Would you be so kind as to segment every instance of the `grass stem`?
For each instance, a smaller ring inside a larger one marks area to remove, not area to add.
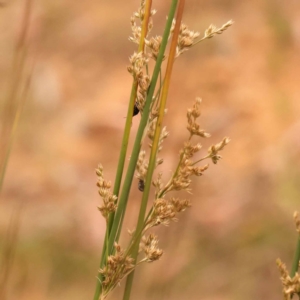
[[[165,78],[162,90],[159,113],[154,137],[151,151],[145,186],[142,199],[138,220],[136,231],[135,241],[131,257],[133,258],[136,263],[139,248],[139,244],[144,225],[144,221],[145,217],[148,200],[151,186],[153,173],[156,165],[156,155],[158,151],[159,138],[161,133],[162,125],[166,103],[170,82],[176,51],[176,49],[183,11],[185,2],[184,0],[180,0],[179,2],[176,19],[176,23],[173,35],[168,62],[166,70]],[[124,294],[123,296],[123,300],[129,300],[130,298],[134,275],[134,270],[127,277]],[[175,10],[175,6],[176,7],[173,1]]]
[[[299,266],[300,256],[300,237],[298,237],[297,242],[296,250],[294,256],[291,272],[290,271],[291,278],[293,278],[298,270]]]

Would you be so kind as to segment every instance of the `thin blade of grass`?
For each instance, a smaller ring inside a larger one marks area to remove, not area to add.
[[[29,29],[29,25],[32,7],[32,0],[26,0],[20,34],[17,41],[14,53],[12,75],[10,89],[6,101],[3,113],[3,127],[1,135],[2,137],[1,141],[0,166],[0,193],[2,190],[3,184],[8,162],[16,132],[28,89],[30,80],[26,79],[25,87],[23,91],[23,95],[19,95],[21,87],[23,72],[24,74],[25,63],[27,55],[27,50],[26,40]]]
[[[292,266],[290,274],[291,278],[293,278],[298,270],[299,269],[300,255],[300,237],[298,236],[296,249],[295,252]]]
[[[158,147],[162,126],[168,93],[172,71],[173,66],[175,58],[177,44],[180,27],[185,3],[185,0],[179,0],[178,8],[176,18],[176,22],[172,39],[165,77],[161,95],[160,105],[158,119],[156,125],[155,133],[152,145],[148,169],[145,184],[138,220],[135,237],[134,245],[131,257],[133,258],[135,263],[137,259],[139,247],[139,243],[141,238],[141,234],[143,230],[144,222],[146,211],[152,180],[153,173],[156,165],[156,155],[158,151]],[[129,300],[132,288],[133,281],[134,275],[134,271],[127,276],[126,284],[123,297],[123,300]]]
[[[22,204],[19,204],[14,210],[11,216],[8,228],[4,245],[3,255],[1,267],[0,286],[0,299],[3,300],[7,299],[6,294],[8,282],[12,269],[14,259],[17,245],[17,242],[20,225],[21,213]]]
[[[118,204],[114,222],[112,228],[111,234],[109,240],[109,251],[113,251],[113,247],[115,240],[116,242],[117,231],[119,227],[121,228],[124,217],[124,213],[126,210],[127,203],[131,185],[134,174],[137,161],[141,146],[142,140],[147,123],[150,111],[150,107],[159,75],[170,31],[178,0],[173,0],[170,9],[160,49],[153,73],[144,108],[143,113],[137,133],[128,168],[124,183]]]
[[[118,164],[114,185],[113,194],[118,197],[122,179],[125,162],[132,123],[133,113],[134,106],[137,94],[138,84],[135,79],[132,85],[129,104],[127,114],[122,143]],[[143,21],[142,28],[141,37],[139,45],[138,52],[144,51],[145,43],[145,38],[147,34],[148,29],[148,25],[149,19],[151,14],[152,0],[147,0],[145,8],[145,16]],[[115,215],[116,214],[112,213],[109,218],[105,236],[106,238],[103,245],[100,263],[100,268],[102,267],[108,255],[108,240],[114,220]],[[94,300],[98,300],[101,292],[101,281],[97,280],[95,293],[94,296]]]

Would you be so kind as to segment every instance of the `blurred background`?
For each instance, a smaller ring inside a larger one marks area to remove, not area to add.
[[[237,1],[229,0],[188,0],[183,20],[192,29],[202,33],[212,23],[219,27],[231,19],[236,23],[221,35],[200,44],[182,55],[176,62],[172,79],[165,124],[170,132],[161,155],[166,160],[162,168],[166,177],[170,175],[178,159],[179,150],[187,137],[185,112],[197,96],[203,98],[201,124],[213,137],[202,141],[204,154],[207,148],[227,135],[232,140],[222,153],[223,159],[216,165],[211,164],[204,176],[193,181],[192,208],[181,214],[179,222],[156,230],[165,255],[158,262],[141,266],[136,273],[132,299],[151,300],[199,299],[203,300],[268,299],[282,299],[282,289],[275,261],[279,256],[290,268],[297,238],[292,215],[299,208],[300,192],[300,70],[300,2],[295,0],[286,1],[270,0]],[[132,80],[126,69],[129,57],[137,47],[128,41],[131,15],[139,6],[139,0],[123,1],[119,0],[103,1],[40,0],[32,3],[26,50],[28,69],[34,63],[31,85],[23,110],[8,164],[0,201],[0,239],[2,299],[35,300],[92,299],[105,229],[105,223],[97,209],[101,200],[97,193],[95,170],[99,162],[104,165],[105,178],[114,180]],[[23,28],[24,0],[2,0],[0,10],[0,92],[2,113],[12,80],[14,50]],[[124,227],[132,230],[138,212],[141,195],[134,183]],[[154,17],[154,35],[162,32],[170,1],[153,1],[153,7],[159,10]],[[121,299],[123,283],[109,299]],[[1,126],[10,121],[11,114],[2,114]],[[136,132],[139,115],[133,119],[132,132]],[[5,142],[7,137],[2,135],[1,140]],[[126,231],[121,239],[126,240]]]

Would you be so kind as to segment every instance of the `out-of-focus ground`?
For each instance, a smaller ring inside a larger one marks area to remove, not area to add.
[[[205,175],[193,182],[192,208],[181,214],[179,222],[157,231],[165,256],[158,262],[142,266],[136,274],[133,299],[148,300],[152,299],[167,300],[185,299],[218,300],[282,299],[281,286],[274,259],[281,257],[290,268],[297,237],[292,218],[293,211],[299,209],[300,191],[300,17],[300,2],[295,0],[287,1],[256,0],[251,1],[215,0],[211,1],[187,1],[184,21],[189,27],[202,33],[212,23],[220,26],[232,18],[235,23],[228,31],[200,44],[177,59],[172,80],[165,123],[170,133],[161,155],[165,157],[163,170],[166,177],[170,174],[178,158],[179,149],[187,137],[185,112],[197,95],[203,98],[201,124],[213,137],[203,141],[203,150],[228,135],[232,141],[222,153],[223,158],[218,165],[211,164]],[[9,162],[0,202],[0,253],[3,258],[5,239],[11,216],[21,203],[20,225],[14,258],[6,286],[6,299],[31,300],[92,299],[105,227],[105,223],[97,210],[100,200],[97,191],[94,170],[98,163],[103,163],[106,178],[113,180],[117,162],[130,91],[131,79],[126,69],[129,57],[137,47],[128,41],[130,30],[129,18],[138,6],[139,1],[99,1],[43,0],[34,2],[30,27],[31,45],[28,56],[35,59],[35,66],[29,98],[26,102]],[[24,1],[15,0],[0,8],[0,97],[5,100],[12,66],[12,53],[20,30]],[[154,35],[162,31],[170,1],[152,1],[158,12],[154,18]],[[137,188],[133,188],[125,227],[133,229],[141,195]],[[123,282],[110,299],[121,299]],[[136,132],[139,116],[133,120],[132,131]]]

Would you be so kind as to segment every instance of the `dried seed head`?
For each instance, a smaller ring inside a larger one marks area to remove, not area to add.
[[[141,90],[145,92],[148,90],[150,83],[150,78],[149,76],[144,74],[141,72],[140,72],[137,79],[138,85],[140,89]]]
[[[276,263],[282,277],[286,277],[290,275],[287,274],[289,274],[285,264],[278,258],[276,261]]]
[[[141,35],[142,30],[141,25],[137,25],[136,20],[138,20],[140,24],[144,20],[145,14],[145,0],[143,0],[141,3],[140,7],[139,7],[137,12],[134,13],[130,20],[131,26],[132,34],[129,38],[130,41],[135,43],[138,44],[140,43]],[[154,9],[150,11],[150,17],[148,23],[148,28],[147,35],[148,35],[153,27],[153,21],[151,17],[157,12]]]
[[[141,29],[142,31],[141,27],[136,24],[135,17],[133,17],[135,16],[131,17],[130,22],[131,24],[132,36],[129,37],[129,41],[133,42],[134,43],[139,44],[141,36]]]
[[[157,59],[161,44],[162,40],[162,37],[160,36],[154,36],[156,37],[151,37],[150,40],[145,39],[145,44],[148,48],[150,51],[150,58],[154,59],[156,61]],[[162,58],[165,59],[165,56]]]
[[[151,110],[149,116],[149,123],[153,122],[154,120],[158,118],[159,114],[159,108],[156,106],[160,105],[158,103],[159,100],[158,97],[153,97],[152,101]],[[167,109],[165,109],[164,112],[165,115],[167,113]]]
[[[206,171],[208,169],[209,165],[208,164],[202,167],[193,167],[192,171],[193,173],[193,175],[200,176],[202,176],[204,171]]]
[[[187,24],[186,26],[183,22],[180,27],[180,29],[177,46],[176,51],[176,57],[177,57],[184,52],[191,48],[194,44],[195,40],[199,37],[200,33],[198,32],[192,31],[188,29]]]
[[[169,132],[167,131],[166,127],[163,127],[161,132],[160,135],[158,146],[158,151],[159,153],[162,149],[162,145],[165,139],[169,136]]]
[[[140,19],[142,21],[144,19],[145,11],[145,2],[147,1],[143,0],[141,2],[140,8],[139,6],[137,13],[136,11],[134,14],[135,18]]]
[[[196,100],[194,104],[192,109],[188,109],[187,112],[187,116],[188,124],[187,128],[191,135],[191,136],[196,135],[206,138],[206,137],[210,137],[210,134],[206,132],[202,129],[200,129],[200,125],[197,122],[197,118],[201,115],[200,106],[201,100],[200,98],[196,98]]]
[[[176,212],[177,213],[181,212],[186,210],[186,208],[191,207],[191,201],[189,199],[185,199],[181,200],[183,199],[172,198],[171,201],[174,207],[174,209]]]
[[[114,245],[115,249],[115,254],[109,256],[107,259],[106,265],[98,271],[102,278],[103,278],[101,282],[103,290],[102,293],[103,296],[108,294],[121,280],[133,270],[135,266],[131,257],[125,255],[123,250],[119,244],[115,243]]]
[[[211,158],[214,164],[216,164],[222,157],[217,153],[222,150],[223,150],[226,145],[230,142],[230,139],[226,137],[221,141],[221,142],[215,145],[211,146],[208,150],[209,157]]]
[[[283,286],[283,291],[284,299],[287,300],[291,300],[293,295],[295,294],[299,294],[300,292],[300,277],[298,273],[295,273],[294,277],[290,277],[285,264],[280,261],[282,260],[278,259],[275,261],[280,272],[281,276],[280,278]]]
[[[133,78],[138,81],[139,80],[141,81],[142,79],[140,78],[144,78],[143,72],[143,68],[148,64],[148,60],[145,55],[141,52],[138,53],[134,52],[134,53],[129,59],[131,65],[127,67],[128,72],[132,74]],[[144,80],[147,81],[147,79]]]
[[[151,121],[149,126],[148,129],[147,133],[148,137],[151,141],[149,144],[150,149],[152,146],[152,141],[154,140],[155,132],[156,128],[157,118],[156,118]],[[158,145],[158,151],[159,153],[162,149],[162,145],[165,139],[168,137],[169,133],[166,128],[167,127],[163,127],[161,131],[159,140]]]
[[[191,191],[189,187],[191,183],[191,175],[193,174],[193,170],[192,161],[184,157],[181,162],[179,166],[179,168],[177,174],[173,177],[172,182],[171,188],[168,190],[177,190],[177,191],[181,190],[185,190],[189,193]]]
[[[147,223],[146,229],[162,224],[166,226],[168,226],[169,225],[171,221],[177,221],[176,214],[185,210],[186,208],[191,206],[190,201],[188,200],[182,200],[174,198],[168,199],[160,198],[155,200],[153,206],[152,213]]]
[[[110,189],[111,187],[111,182],[109,181],[105,181],[103,177],[103,166],[101,165],[100,164],[96,170],[96,173],[98,178],[97,185],[99,189],[98,192],[101,197],[103,201],[102,205],[98,206],[98,209],[107,221],[110,214],[110,213],[115,212],[117,206],[116,202],[117,200],[117,196],[113,195]]]
[[[228,21],[228,22],[222,25],[222,27],[218,28],[214,25],[212,24],[207,28],[209,29],[205,30],[204,39],[211,38],[215,35],[217,34],[221,34],[226,30],[232,25],[233,25],[233,21],[231,20]]]
[[[202,147],[200,143],[195,144],[197,145],[192,145],[190,141],[188,141],[184,143],[184,147],[182,151],[182,153],[184,153],[186,158],[188,159],[193,157]]]
[[[155,198],[158,198],[159,193],[162,191],[163,187],[162,177],[162,173],[159,173],[156,180],[155,179],[152,183],[155,188]]]
[[[150,217],[151,223],[151,227],[156,226],[162,224],[166,226],[168,226],[171,220],[176,221],[175,215],[176,215],[173,204],[169,201],[169,200],[160,198],[155,200],[153,206],[153,212],[151,218]]]
[[[143,244],[142,248],[146,256],[144,260],[148,262],[152,262],[157,260],[162,256],[163,252],[162,250],[158,248],[158,241],[157,236],[151,234],[146,237],[147,236],[143,236],[142,240],[142,244]]]

